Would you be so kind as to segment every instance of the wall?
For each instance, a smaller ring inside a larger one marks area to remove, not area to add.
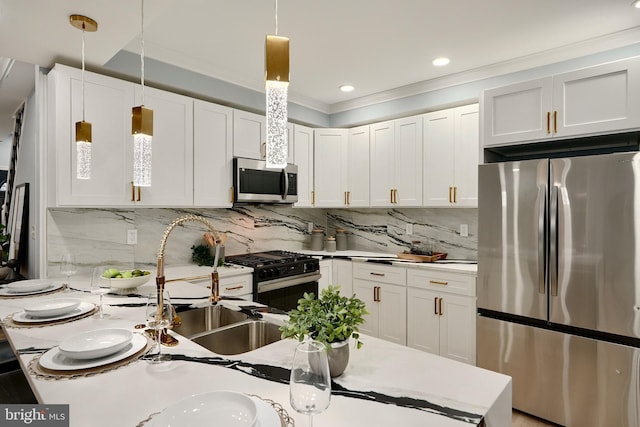
[[[66,251],[75,254],[82,273],[88,273],[92,267],[101,264],[136,265],[140,267],[155,268],[161,236],[171,221],[187,213],[203,215],[220,231],[229,234],[225,251],[227,255],[276,249],[295,250],[309,249],[308,221],[333,233],[337,226],[349,230],[349,249],[390,253],[398,253],[408,248],[411,240],[434,241],[437,249],[449,252],[449,258],[476,259],[477,241],[477,209],[338,209],[332,210],[295,208],[263,205],[224,209],[193,210],[183,209],[49,209],[47,213],[47,270],[50,277],[59,276],[59,260]],[[205,230],[200,223],[186,223],[173,230],[167,242],[165,256],[166,265],[191,263],[191,246],[200,243]],[[135,228],[138,232],[138,245],[126,245],[126,231]],[[469,237],[463,238],[457,234],[461,223],[469,224]],[[414,235],[408,236],[404,234],[406,222],[414,224]]]

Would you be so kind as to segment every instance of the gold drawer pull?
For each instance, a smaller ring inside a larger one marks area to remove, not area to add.
[[[448,282],[440,281],[430,280],[429,283],[438,285],[442,285],[444,286],[448,285]]]
[[[370,276],[371,275],[383,277],[386,275],[384,273],[380,273],[370,272]]]
[[[553,118],[553,123],[554,133],[557,133],[557,111],[554,111]]]
[[[241,289],[245,286],[241,285],[239,286],[229,287],[225,287],[225,290],[229,291]]]
[[[547,134],[549,134],[551,133],[550,128],[550,119],[551,113],[549,112],[547,112],[547,121],[546,119],[547,127]]]
[[[439,315],[441,316],[443,315],[442,308],[442,298],[439,298],[439,304],[438,302],[439,308]]]

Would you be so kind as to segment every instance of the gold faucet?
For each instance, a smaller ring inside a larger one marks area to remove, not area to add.
[[[175,227],[185,222],[198,222],[204,224],[211,233],[205,233],[205,238],[210,246],[215,244],[215,253],[213,271],[211,274],[211,284],[212,292],[209,298],[210,302],[216,303],[220,301],[219,286],[218,263],[220,251],[220,245],[222,241],[219,233],[212,223],[202,216],[188,214],[178,218],[171,222],[163,234],[157,256],[157,265],[156,284],[160,296],[162,296],[166,280],[164,274],[164,256],[166,243],[169,236]]]

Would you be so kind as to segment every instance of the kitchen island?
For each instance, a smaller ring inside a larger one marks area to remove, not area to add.
[[[124,328],[135,331],[134,326],[144,321],[144,299],[136,296],[106,295],[104,299],[106,318],[87,317],[72,322],[35,328],[5,327],[5,331],[39,402],[47,404],[70,404],[70,426],[138,426],[153,414],[190,395],[219,390],[231,390],[255,395],[279,403],[300,427],[307,425],[306,416],[296,413],[289,404],[288,371],[296,342],[292,340],[283,340],[237,356],[220,356],[176,334],[180,342],[178,346],[162,349],[173,356],[173,360],[162,364],[150,364],[142,359],[100,374],[69,379],[48,379],[34,375],[28,366],[47,349],[54,347],[64,339],[80,332],[104,328]],[[344,374],[335,379],[331,403],[328,409],[314,418],[316,426],[454,426],[483,425],[499,427],[511,426],[511,381],[509,377],[364,335],[362,350],[351,349],[350,362]],[[76,297],[96,303],[98,298],[84,291],[89,287],[88,282],[78,279],[71,284],[74,289],[38,297],[0,299],[0,315],[2,319],[20,310],[27,304],[38,300],[68,297]],[[186,284],[172,283],[169,289],[176,302],[180,302],[180,293],[188,287],[202,287],[203,296],[208,290],[201,284]],[[270,321],[283,322],[283,316],[264,314]],[[224,305],[235,306],[243,303],[236,301],[223,301]],[[204,303],[204,298],[199,301],[190,299],[188,303]],[[151,282],[138,289],[151,289]]]

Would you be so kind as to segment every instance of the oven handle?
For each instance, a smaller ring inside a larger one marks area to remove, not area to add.
[[[257,292],[261,293],[284,288],[306,283],[317,281],[321,278],[321,274],[319,272],[307,273],[309,274],[300,275],[290,278],[281,279],[277,279],[260,283],[259,282]]]

